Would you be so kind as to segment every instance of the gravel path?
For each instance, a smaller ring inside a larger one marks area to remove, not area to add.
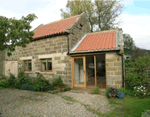
[[[65,100],[60,96],[47,93],[36,92],[32,92],[28,91],[13,89],[15,90],[9,89],[3,89],[1,90],[0,91],[0,113],[1,113],[0,117],[2,116],[3,117],[96,117],[98,116],[94,114],[86,109],[84,106],[77,102],[70,102]]]
[[[87,110],[83,104],[90,105],[91,108],[97,109],[101,112],[106,112],[105,109],[108,110],[109,106],[105,107],[108,103],[106,99],[102,96],[98,96],[89,94],[77,93],[71,92],[71,91],[59,94],[53,94],[38,92],[32,92],[23,90],[11,89],[1,89],[0,92],[0,117],[97,117],[97,115]],[[64,95],[69,96],[75,99],[75,100],[79,100],[76,102],[74,102],[68,101],[62,98],[61,95]],[[99,107],[98,104],[95,103],[99,103]]]
[[[107,98],[105,96],[93,94],[89,94],[88,92],[76,93],[75,92],[77,91],[68,91],[70,92],[65,92],[61,94],[64,95],[69,96],[76,100],[82,104],[88,105],[89,107],[99,112],[100,113],[104,114],[110,112],[111,112],[112,108],[113,109],[109,103]]]

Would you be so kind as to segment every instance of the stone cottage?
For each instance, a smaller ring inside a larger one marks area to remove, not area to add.
[[[122,32],[118,30],[111,30],[93,33],[88,33],[90,32],[90,28],[85,14],[83,14],[51,23],[45,25],[41,25],[34,30],[33,41],[23,48],[21,47],[17,47],[10,57],[7,57],[5,53],[0,54],[0,75],[9,75],[10,72],[17,76],[19,68],[23,68],[25,73],[31,76],[35,77],[37,73],[41,74],[50,81],[60,76],[65,83],[75,88],[93,88],[97,86],[104,89],[110,86],[116,87],[118,88],[124,86],[123,53],[123,39]]]

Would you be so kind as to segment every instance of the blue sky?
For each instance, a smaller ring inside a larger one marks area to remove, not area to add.
[[[126,6],[126,7],[124,11],[125,12],[127,13],[136,15],[141,14],[150,14],[150,5],[149,7],[150,3],[150,0],[133,0],[131,4],[124,5]]]
[[[39,25],[42,24],[46,24],[50,22],[56,21],[61,19],[60,13],[60,9],[63,8],[65,8],[67,1],[68,0],[0,0],[0,14],[7,17],[15,17],[19,19],[20,18],[24,15],[25,16],[29,14],[30,13],[34,13],[37,15],[38,19],[37,19],[31,24],[33,28],[35,28]],[[150,0],[124,0],[123,2],[125,6],[125,7],[122,14],[119,18],[122,22],[119,27],[123,28],[123,33],[125,33],[130,34],[133,38],[137,46],[143,48],[150,49],[150,24],[150,9],[149,4],[150,6]]]
[[[133,38],[137,46],[142,48],[149,49],[150,49],[150,27],[150,9],[149,4],[150,6],[150,0],[125,0],[124,2],[125,6],[124,10],[121,16],[121,18],[123,22],[120,26],[123,28],[124,33],[126,33],[130,34]]]

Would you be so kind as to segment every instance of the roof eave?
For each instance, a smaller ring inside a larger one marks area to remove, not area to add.
[[[49,35],[41,36],[42,37],[37,37],[33,38],[33,41],[43,39],[50,37],[54,37],[62,35],[67,35],[69,33],[66,31],[62,32]]]
[[[69,53],[71,54],[84,53],[97,52],[104,52],[115,51],[119,51],[121,49],[116,48],[114,49],[104,49],[106,50],[103,49],[99,50],[95,50],[83,51],[73,51]]]
[[[81,55],[86,54],[95,54],[102,53],[115,52],[119,52],[121,50],[116,49],[112,49],[110,50],[104,50],[90,51],[85,51],[75,52],[71,52],[67,55],[80,55],[83,54]]]

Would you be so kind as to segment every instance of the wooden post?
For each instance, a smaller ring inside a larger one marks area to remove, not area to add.
[[[106,84],[105,82],[105,88],[108,88],[107,83],[107,70],[106,72],[107,68],[107,64],[106,59],[106,53],[105,56],[105,80]]]
[[[84,87],[86,88],[87,87],[86,76],[86,57],[84,55],[83,60],[83,65],[84,77]]]
[[[96,60],[96,55],[94,55],[94,61],[95,73],[95,88],[97,85],[97,73]]]
[[[71,57],[71,65],[72,77],[72,88],[74,88],[74,58]]]

